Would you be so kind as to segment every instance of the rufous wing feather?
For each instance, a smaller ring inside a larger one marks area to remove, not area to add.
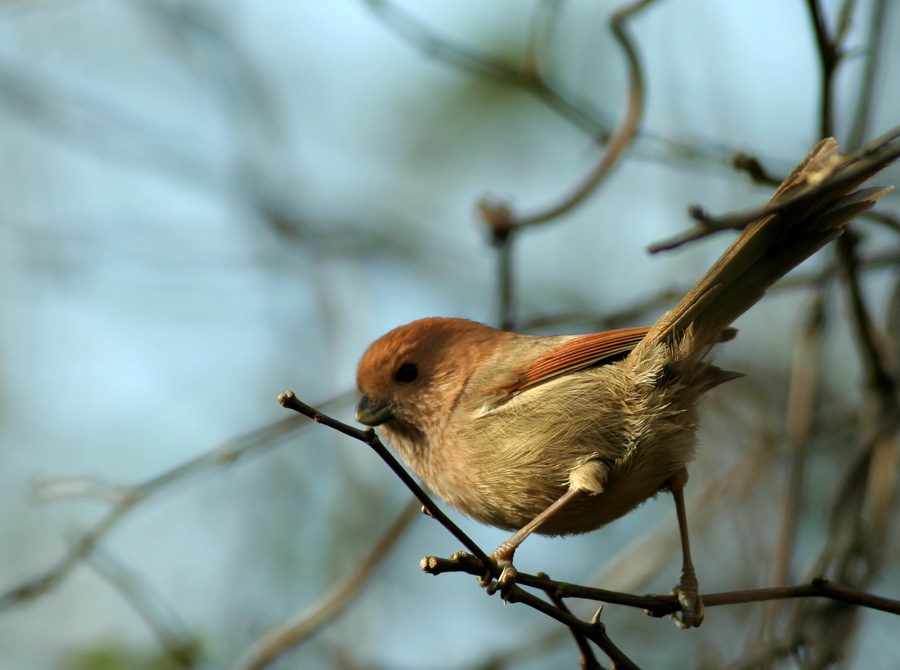
[[[516,381],[493,390],[511,394],[533,387],[564,375],[596,365],[627,354],[639,343],[650,329],[646,327],[633,327],[577,336],[551,349],[534,360],[524,372],[517,377]]]

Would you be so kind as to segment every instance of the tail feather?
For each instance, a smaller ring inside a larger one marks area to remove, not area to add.
[[[658,320],[633,353],[640,356],[643,348],[663,339],[681,338],[690,331],[691,358],[699,358],[710,345],[721,339],[724,330],[738,317],[760,299],[772,284],[840,234],[846,224],[874,205],[875,201],[892,188],[870,188],[848,193],[883,168],[887,161],[870,164],[866,170],[843,158],[833,137],[821,141],[781,184],[767,206],[765,214],[748,225],[723,255],[687,295],[669,312]]]

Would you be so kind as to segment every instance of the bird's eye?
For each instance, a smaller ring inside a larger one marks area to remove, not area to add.
[[[399,367],[395,373],[394,378],[397,382],[406,383],[414,381],[418,376],[418,372],[417,365],[413,363],[405,363]]]

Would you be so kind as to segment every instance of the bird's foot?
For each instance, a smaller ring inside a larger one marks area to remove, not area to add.
[[[504,602],[508,601],[510,591],[516,582],[517,576],[517,571],[513,564],[511,552],[508,556],[501,552],[496,551],[489,557],[500,570],[500,575],[494,580],[492,572],[488,572],[478,580],[489,596],[499,591]]]
[[[669,593],[678,599],[681,609],[681,614],[673,613],[668,616],[675,621],[679,628],[685,629],[693,627],[699,627],[703,622],[705,611],[703,603],[699,594],[696,576],[687,574],[683,574],[679,584]]]

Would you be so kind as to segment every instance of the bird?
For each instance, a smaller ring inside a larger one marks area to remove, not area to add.
[[[822,140],[780,185],[759,218],[747,225],[719,260],[679,302],[652,325],[576,335],[534,335],[510,332],[460,318],[429,317],[396,328],[372,343],[358,362],[356,420],[378,428],[408,467],[443,501],[476,521],[515,532],[490,555],[502,571],[496,583],[488,579],[489,592],[515,583],[514,553],[529,534],[566,535],[591,532],[623,516],[663,490],[673,494],[682,543],[682,575],[674,591],[682,611],[675,619],[682,628],[700,626],[705,613],[691,556],[683,492],[696,448],[698,399],[710,389],[743,375],[718,368],[710,362],[710,348],[735,336],[731,323],[759,300],[774,282],[842,233],[843,227],[891,188],[853,190],[882,166],[850,170],[833,137]]]

